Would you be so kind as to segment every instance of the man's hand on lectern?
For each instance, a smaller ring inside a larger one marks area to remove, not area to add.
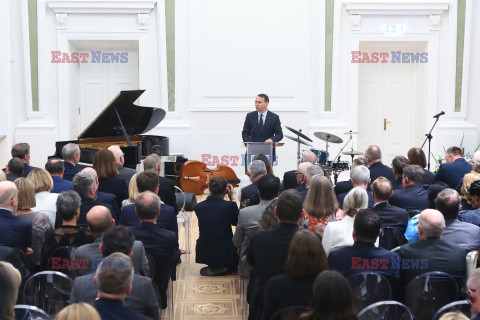
[[[273,142],[273,140],[272,139],[269,139],[265,140],[265,142]]]

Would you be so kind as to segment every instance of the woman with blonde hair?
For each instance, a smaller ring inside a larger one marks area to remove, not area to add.
[[[128,205],[134,204],[137,196],[138,196],[139,192],[137,185],[137,179],[138,173],[135,173],[131,178],[129,183],[128,190],[129,195],[128,199],[123,200],[122,203],[122,208]]]
[[[5,320],[11,320],[15,319],[15,313],[13,308],[17,301],[18,297],[19,287],[21,283],[21,275],[19,271],[11,264],[7,262],[0,261],[0,319]]]
[[[473,210],[473,198],[469,191],[469,189],[472,183],[478,180],[480,180],[480,173],[473,171],[471,172],[466,174],[463,179],[463,183],[461,186],[460,194],[462,199],[461,203],[462,207],[461,210]]]
[[[34,168],[28,175],[26,179],[32,183],[34,189],[36,206],[30,209],[35,212],[41,211],[47,214],[53,227],[55,225],[56,211],[56,202],[59,194],[51,193],[51,191],[53,188],[53,180],[48,172],[44,169],[38,168]]]
[[[309,230],[317,232],[322,235],[327,224],[332,221],[342,220],[344,217],[344,212],[339,208],[339,204],[331,182],[326,176],[314,176],[310,183],[310,185],[303,206],[307,214],[305,215],[303,225],[309,226]]]
[[[99,314],[94,307],[89,304],[84,302],[75,303],[68,306],[63,309],[55,316],[54,320],[102,320]]]
[[[48,215],[43,212],[31,210],[36,207],[35,194],[33,184],[25,178],[17,178],[14,182],[18,190],[18,202],[16,215],[31,222],[32,224],[32,243],[31,247],[34,252],[28,256],[29,261],[35,264],[39,263],[43,246],[46,238],[46,235],[54,229],[49,219]]]

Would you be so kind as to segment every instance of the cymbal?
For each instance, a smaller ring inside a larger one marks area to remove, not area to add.
[[[294,141],[298,143],[303,144],[308,146],[312,146],[312,145],[305,141],[299,138],[294,137],[286,135],[285,136],[285,137]]]
[[[341,152],[343,153],[341,154],[353,156],[358,155],[364,155],[364,153],[363,152],[357,151],[352,150],[352,151]]]
[[[352,131],[351,130],[349,131],[342,134],[358,134],[358,132]]]
[[[310,139],[310,138],[299,131],[296,130],[290,127],[286,126],[285,126],[286,128],[295,134],[304,139],[308,141],[312,142],[314,141]]]
[[[316,132],[314,133],[315,137],[316,137],[327,142],[334,143],[342,143],[343,141],[344,140],[335,135],[329,133],[323,132]]]

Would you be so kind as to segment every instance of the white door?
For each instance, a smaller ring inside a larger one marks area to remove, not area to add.
[[[80,64],[79,69],[79,97],[80,101],[79,118],[79,123],[77,131],[72,137],[78,136],[100,113],[117,94],[123,90],[135,90],[139,89],[139,84],[138,51],[121,51],[128,53],[128,63],[88,63]],[[117,51],[108,50],[108,52],[121,52]]]
[[[425,94],[423,90],[424,85],[418,85],[424,78],[422,73],[426,71],[423,64],[413,63],[392,63],[359,63],[359,84],[358,149],[363,152],[370,145],[378,145],[382,151],[383,163],[390,165],[392,159],[398,155],[406,156],[408,150],[420,142],[423,129],[423,113]],[[396,43],[380,45],[369,43],[361,46],[361,52],[389,52],[393,50],[400,50],[404,52],[423,52],[417,45],[401,44]]]

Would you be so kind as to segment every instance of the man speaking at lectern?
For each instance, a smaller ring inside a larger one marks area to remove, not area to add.
[[[247,114],[242,132],[243,142],[278,142],[282,140],[283,136],[280,119],[278,115],[272,112],[267,110],[269,102],[269,97],[265,94],[262,93],[257,96],[255,100],[255,106],[256,110]]]

